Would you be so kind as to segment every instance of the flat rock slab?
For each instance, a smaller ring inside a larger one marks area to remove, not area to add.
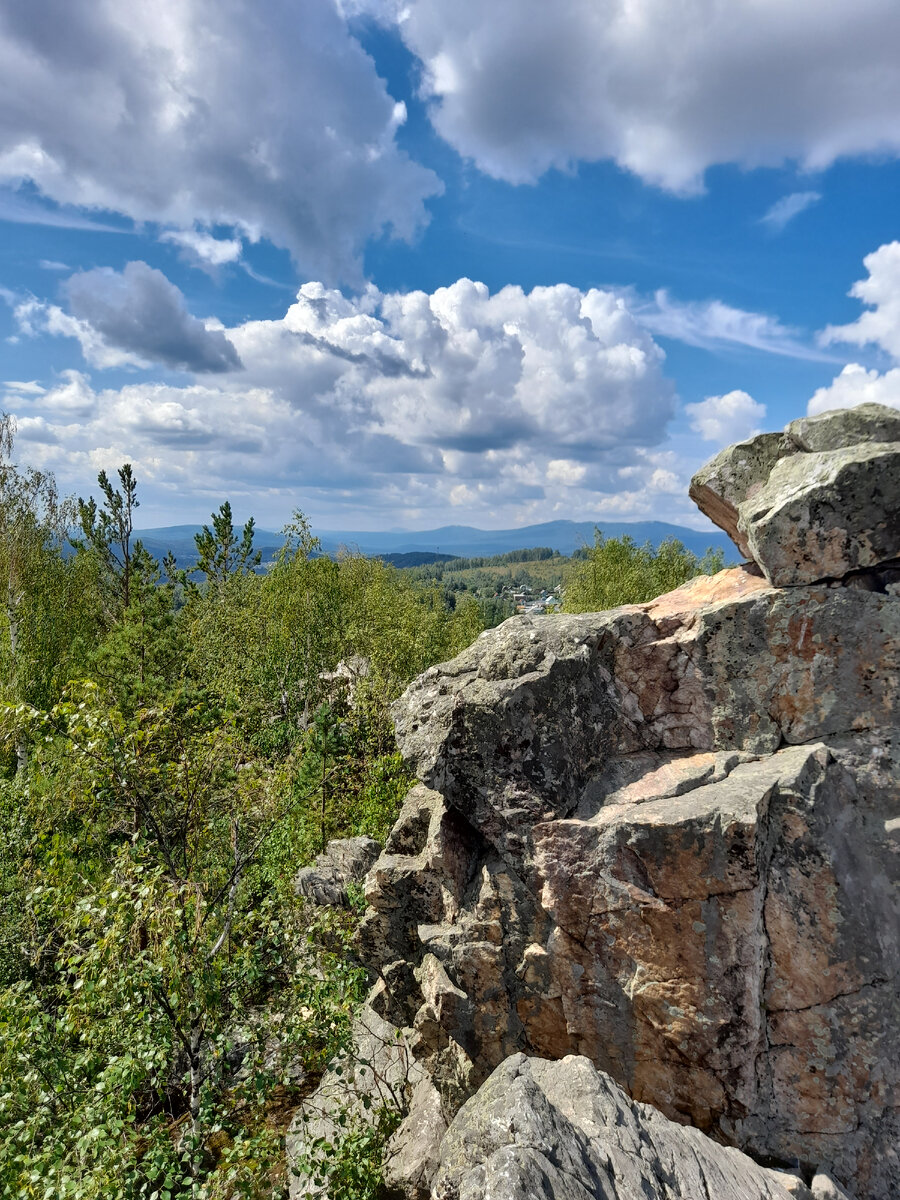
[[[885,406],[870,404],[791,422],[782,434],[765,434],[725,449],[694,476],[689,493],[700,508],[734,540],[743,554],[759,565],[769,582],[777,586],[794,586],[826,579],[840,579],[853,571],[874,567],[900,556],[900,413]]]

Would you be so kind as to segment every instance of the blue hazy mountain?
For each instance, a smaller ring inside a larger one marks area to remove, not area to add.
[[[726,563],[740,562],[739,552],[726,534],[716,530],[702,531],[661,522],[581,522],[559,520],[510,529],[483,530],[468,526],[454,525],[423,531],[316,531],[327,554],[333,554],[343,547],[368,556],[430,554],[471,557],[495,555],[518,549],[550,547],[567,556],[580,547],[593,545],[595,527],[609,538],[628,535],[638,544],[650,543],[655,547],[668,538],[676,538],[699,557],[709,549],[723,549]],[[181,567],[187,567],[197,560],[194,535],[200,531],[200,525],[181,525],[136,531],[150,553],[161,559],[170,549]],[[281,534],[257,528],[254,545],[262,551],[263,562],[272,561],[282,543]]]

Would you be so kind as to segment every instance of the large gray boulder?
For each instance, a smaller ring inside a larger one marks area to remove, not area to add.
[[[900,1192],[900,1065],[893,1047],[900,1022],[900,898],[897,890],[900,825],[900,603],[877,570],[842,586],[775,588],[750,567],[699,579],[651,603],[594,615],[512,619],[484,636],[455,660],[420,676],[394,709],[398,741],[420,778],[366,884],[370,909],[360,936],[362,953],[385,980],[377,1005],[385,1019],[415,1030],[415,1051],[452,1114],[517,1050],[552,1059],[583,1053],[638,1100],[753,1154],[826,1166],[838,1182],[868,1200],[887,1200]]]
[[[840,579],[853,571],[872,567],[900,556],[900,412],[875,403],[791,422],[782,434],[764,434],[725,449],[694,476],[689,493],[702,510],[731,536],[745,556],[758,564],[772,584],[789,587],[825,579]]]
[[[739,1151],[716,1144],[697,1130],[670,1121],[650,1106],[633,1103],[622,1089],[584,1057],[568,1057],[556,1063],[518,1055],[506,1060],[457,1114],[441,1146],[440,1165],[432,1189],[433,1200],[600,1200],[786,1200],[813,1200],[813,1192],[798,1178],[765,1169]]]

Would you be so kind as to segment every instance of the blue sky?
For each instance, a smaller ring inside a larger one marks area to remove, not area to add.
[[[238,514],[276,528],[299,506],[318,528],[426,528],[450,522],[502,527],[560,518],[704,522],[685,496],[691,472],[726,443],[808,413],[869,400],[900,406],[900,9],[893,0],[730,0],[493,0],[269,0],[132,0],[5,0],[0,16],[0,401],[18,420],[17,456],[55,471],[64,490],[90,492],[98,470],[133,461],[141,485],[143,526],[201,521],[227,496]]]

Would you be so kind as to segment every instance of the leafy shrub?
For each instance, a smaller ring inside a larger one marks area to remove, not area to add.
[[[597,530],[594,544],[575,565],[564,590],[563,610],[572,613],[602,611],[623,605],[645,603],[680,586],[699,574],[713,574],[722,569],[725,559],[721,551],[708,551],[703,559],[699,559],[675,539],[666,539],[655,551],[649,543],[640,547],[627,535],[620,538],[606,538]]]

